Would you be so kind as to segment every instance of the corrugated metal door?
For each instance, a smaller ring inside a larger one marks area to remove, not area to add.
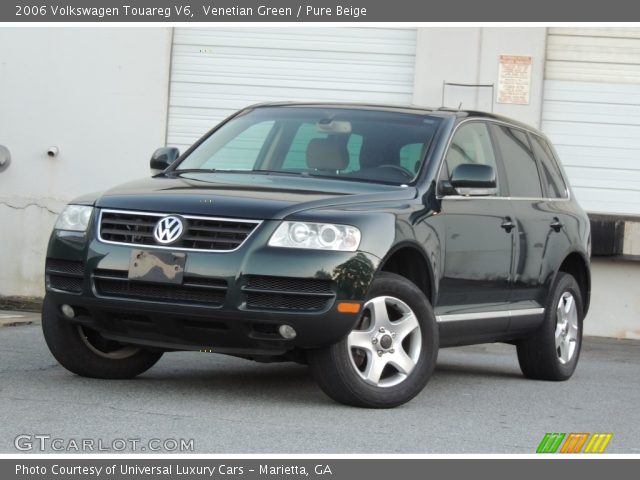
[[[578,199],[587,211],[620,214],[640,214],[640,28],[617,28],[549,28],[548,37],[542,127],[554,142]]]
[[[250,104],[268,101],[333,101],[411,103],[413,93],[416,29],[368,28],[176,28],[174,32],[167,143],[184,150],[215,124],[233,112]]]

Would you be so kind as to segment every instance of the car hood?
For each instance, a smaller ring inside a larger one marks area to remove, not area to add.
[[[294,176],[241,173],[186,173],[176,177],[157,176],[124,184],[103,193],[96,201],[96,206],[102,208],[227,217],[257,219],[282,219],[294,213],[315,208],[335,208],[361,203],[406,201],[416,197],[416,189],[412,187],[401,187],[363,182]]]

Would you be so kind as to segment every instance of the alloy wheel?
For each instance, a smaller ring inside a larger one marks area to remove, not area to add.
[[[387,296],[379,296],[370,300],[364,305],[363,314],[359,323],[347,338],[351,364],[361,378],[368,384],[379,387],[390,387],[398,384],[405,380],[415,368],[420,356],[422,345],[422,337],[419,322],[413,310],[404,302],[398,298]]]
[[[573,357],[577,349],[578,335],[578,313],[575,298],[570,292],[564,292],[561,296],[558,303],[556,311],[555,345],[558,358],[561,364],[567,364]]]
[[[101,357],[116,360],[125,359],[131,357],[140,351],[140,348],[129,345],[122,345],[117,342],[105,339],[98,332],[78,326],[78,332],[82,341],[92,352]]]

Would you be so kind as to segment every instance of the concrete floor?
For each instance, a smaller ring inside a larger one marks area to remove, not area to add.
[[[260,364],[215,354],[195,353],[167,353],[154,368],[133,381],[106,381],[87,379],[70,374],[55,362],[44,343],[37,315],[22,317],[33,324],[0,327],[0,453],[16,453],[13,440],[19,435],[43,434],[62,439],[61,446],[66,449],[70,440],[93,439],[108,447],[117,439],[140,439],[142,447],[151,439],[192,439],[195,453],[533,453],[546,432],[613,432],[607,453],[640,453],[640,341],[586,338],[582,358],[573,379],[559,383],[529,381],[521,376],[513,346],[494,344],[441,350],[436,373],[425,390],[411,402],[395,410],[379,411],[350,408],[332,402],[316,387],[306,367],[294,364]]]

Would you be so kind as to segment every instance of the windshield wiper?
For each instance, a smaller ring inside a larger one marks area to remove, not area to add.
[[[308,172],[304,171],[300,172],[292,171],[272,170],[262,169],[253,170],[241,169],[236,170],[232,169],[204,169],[193,168],[189,169],[177,169],[165,173],[165,175],[179,175],[185,173],[234,173],[253,174],[276,175],[299,176],[313,176]]]
[[[279,175],[298,176],[310,176],[309,172],[303,171],[299,172],[293,171],[271,170],[263,169],[258,169],[256,170],[252,170],[252,172],[264,174],[268,175],[271,174]]]
[[[185,173],[212,173],[216,172],[216,169],[204,169],[193,168],[189,169],[180,169],[172,170],[168,172],[165,172],[165,175],[175,175]]]
[[[176,174],[174,175],[185,173],[252,173],[252,170],[242,169],[235,170],[233,169],[218,169],[212,168],[208,169],[198,168],[192,168],[188,169],[176,169],[166,173],[171,174]]]

